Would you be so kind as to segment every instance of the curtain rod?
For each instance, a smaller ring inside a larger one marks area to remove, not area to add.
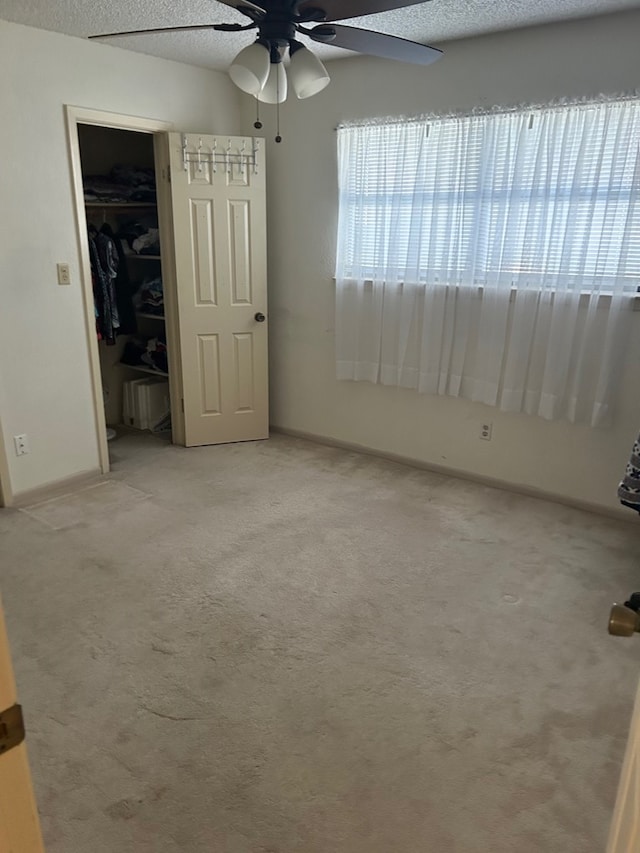
[[[453,110],[440,113],[435,112],[412,115],[405,115],[381,117],[374,117],[366,119],[340,122],[335,128],[336,131],[353,127],[380,126],[413,122],[433,121],[452,118],[460,118],[487,115],[509,114],[519,112],[535,112],[573,107],[582,107],[586,108],[601,104],[620,104],[640,99],[640,90],[636,89],[628,92],[616,94],[601,94],[593,96],[569,97],[557,99],[546,103],[534,103],[528,102],[512,105],[498,105],[487,107],[476,107],[469,109]]]

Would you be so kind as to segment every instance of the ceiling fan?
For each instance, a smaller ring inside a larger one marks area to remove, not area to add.
[[[249,24],[207,24],[158,28],[93,35],[91,39],[169,32],[208,30],[235,32],[257,29],[257,39],[238,54],[229,68],[230,78],[240,89],[265,103],[281,103],[287,98],[287,74],[282,63],[288,51],[290,59],[288,76],[297,98],[307,98],[321,91],[328,85],[330,78],[323,64],[295,36],[300,33],[314,41],[370,55],[408,63],[426,65],[438,59],[443,54],[439,49],[390,35],[333,23],[335,21],[383,12],[418,4],[427,0],[218,0],[250,18]]]

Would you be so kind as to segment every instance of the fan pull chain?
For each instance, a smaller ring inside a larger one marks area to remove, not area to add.
[[[276,76],[276,133],[275,142],[279,144],[282,140],[280,133],[280,102],[279,93],[280,95],[279,86],[279,76]]]
[[[259,129],[263,127],[262,123],[260,120],[260,103],[258,98],[256,95],[256,120],[254,123],[254,128]]]

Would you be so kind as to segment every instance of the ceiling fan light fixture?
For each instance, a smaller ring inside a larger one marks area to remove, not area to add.
[[[257,95],[257,99],[261,102],[271,104],[283,103],[287,97],[287,77],[283,62],[271,63],[269,73],[266,82],[261,90]]]
[[[270,72],[270,52],[268,46],[263,42],[259,40],[240,51],[233,61],[228,71],[230,78],[238,88],[251,95],[257,95],[264,87]]]
[[[313,96],[323,90],[330,83],[330,78],[326,69],[320,60],[300,42],[292,41],[290,47],[290,55],[289,74],[292,86],[298,98],[303,99]]]

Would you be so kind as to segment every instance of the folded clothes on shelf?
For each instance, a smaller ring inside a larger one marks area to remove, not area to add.
[[[159,254],[160,249],[159,244],[159,230],[156,228],[150,228],[145,233],[134,239],[131,245],[133,250],[137,254]]]
[[[125,165],[116,165],[108,175],[100,175],[86,176],[83,181],[85,203],[155,203],[157,199],[155,180],[155,171],[151,168],[142,168]]]
[[[168,356],[165,334],[160,334],[155,337],[145,338],[138,336],[132,338],[126,342],[121,359],[122,364],[133,366],[142,366],[163,372],[168,374]]]
[[[134,304],[137,312],[147,314],[164,315],[164,305],[162,280],[159,276],[148,280],[145,279],[134,296]]]
[[[160,247],[157,217],[153,216],[136,218],[126,218],[121,220],[118,230],[118,236],[122,239],[125,249],[129,254],[154,255],[160,255]]]

